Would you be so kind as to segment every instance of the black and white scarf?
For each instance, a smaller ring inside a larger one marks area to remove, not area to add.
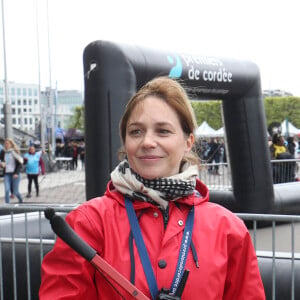
[[[186,163],[183,168],[182,172],[170,177],[154,179],[149,180],[142,177],[136,173],[131,169],[127,160],[124,160],[111,172],[111,179],[115,188],[123,194],[131,198],[147,202],[156,203],[160,208],[166,209],[169,201],[175,201],[180,198],[193,194],[196,184],[196,179],[198,175],[198,169],[196,165],[189,165]]]

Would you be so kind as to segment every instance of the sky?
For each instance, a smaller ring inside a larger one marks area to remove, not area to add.
[[[256,63],[260,70],[262,89],[281,89],[300,97],[300,48],[299,37],[300,27],[297,0],[209,0],[105,0],[2,0],[4,8],[4,22],[3,22],[1,9],[0,58],[0,80],[5,78],[4,61],[6,61],[6,80],[21,83],[41,84],[42,88],[46,86],[56,87],[60,90],[67,89],[83,90],[83,51],[88,44],[96,40],[104,40],[141,46],[164,51],[247,60]],[[3,24],[5,35],[6,60],[4,59]]]

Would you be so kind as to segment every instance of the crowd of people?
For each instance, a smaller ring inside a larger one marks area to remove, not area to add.
[[[226,163],[227,161],[226,154],[226,150],[224,140],[225,139],[212,137],[207,141],[206,139],[198,139],[195,144],[197,153],[200,158],[202,163],[205,164],[209,164],[208,168],[208,172],[211,174],[216,175],[220,175],[219,168],[219,163]]]
[[[82,141],[79,142],[70,140],[65,143],[61,141],[57,141],[56,146],[55,153],[55,157],[63,157],[70,158],[70,161],[67,166],[67,169],[74,170],[76,170],[78,166],[78,157],[81,163],[81,169],[84,169],[85,163],[85,143]]]
[[[300,150],[300,141],[297,136],[289,137],[285,138],[284,136],[279,133],[275,133],[272,137],[269,138],[269,144],[270,154],[272,162],[272,167],[273,183],[282,183],[298,181],[299,179],[296,174],[297,174],[298,165],[294,159],[298,158],[298,154]]]
[[[294,159],[298,159],[300,156],[300,139],[296,136],[285,137],[279,133],[274,133],[268,140],[270,152],[270,157],[272,166],[273,178],[273,183],[280,183],[298,181],[297,172],[298,166]],[[211,174],[216,175],[220,175],[219,169],[220,167],[220,163],[227,163],[226,154],[226,149],[223,137],[221,138],[212,137],[208,139],[204,138],[198,139],[195,144],[197,153],[200,158],[202,163],[208,166],[207,171]]]
[[[32,198],[32,184],[34,184],[35,192],[35,196],[39,197],[40,193],[39,180],[39,175],[45,175],[46,170],[45,167],[45,163],[43,157],[43,152],[37,144],[30,143],[27,149],[22,151],[20,149],[13,139],[8,138],[4,140],[4,145],[0,147],[0,167],[2,170],[4,180],[5,194],[5,203],[10,203],[10,199],[17,198],[19,203],[23,203],[23,197],[19,191],[19,186],[21,179],[21,173],[24,172],[27,178],[27,191],[26,198]],[[78,160],[78,156],[81,162],[81,168],[84,168],[84,142],[79,142],[69,141],[66,146],[58,142],[60,151],[54,153],[59,157],[63,156],[72,158],[70,161],[70,169],[74,170],[77,169]],[[23,142],[22,146],[24,146]]]

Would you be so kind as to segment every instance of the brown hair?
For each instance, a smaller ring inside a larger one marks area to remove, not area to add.
[[[176,113],[179,119],[183,132],[188,136],[193,133],[197,127],[197,124],[193,109],[184,88],[175,80],[167,77],[157,77],[147,83],[131,98],[127,104],[119,125],[120,138],[123,145],[125,144],[127,123],[136,105],[148,97],[151,96],[157,97],[165,101]],[[199,160],[197,154],[193,151],[188,154],[184,157],[184,161],[187,161],[193,164],[198,164]],[[124,158],[124,150],[122,146],[119,152],[120,159]]]

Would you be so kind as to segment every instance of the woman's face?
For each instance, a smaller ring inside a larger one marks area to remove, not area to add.
[[[125,149],[130,166],[133,170],[141,176],[148,179],[167,177],[177,174],[179,172],[180,164],[185,153],[191,150],[194,138],[192,134],[187,137],[182,130],[179,119],[175,111],[166,103],[161,99],[153,96],[149,96],[135,107],[128,121],[126,129]]]
[[[6,140],[4,143],[4,145],[5,149],[9,149],[12,148],[12,143],[11,145],[10,141]]]
[[[31,154],[35,153],[35,149],[32,145],[30,148],[29,146],[29,153],[33,153]]]

